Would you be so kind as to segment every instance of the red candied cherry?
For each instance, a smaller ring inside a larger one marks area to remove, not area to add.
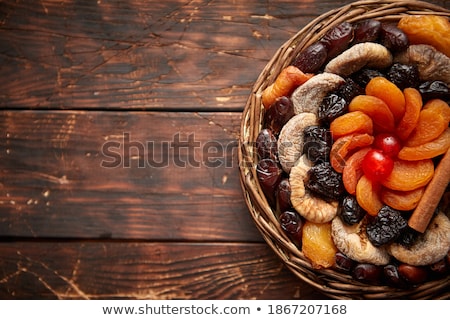
[[[371,149],[366,155],[363,159],[362,164],[362,168],[364,173],[369,179],[374,181],[378,181],[382,180],[388,176],[389,176],[392,171],[394,166],[394,162],[390,156],[386,155],[383,151],[376,149]]]
[[[392,158],[396,158],[402,147],[402,146],[399,138],[389,133],[381,133],[376,136],[375,137],[373,145],[374,145],[374,148],[381,150],[384,154]]]

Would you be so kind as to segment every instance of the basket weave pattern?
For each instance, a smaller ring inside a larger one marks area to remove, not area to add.
[[[361,283],[355,280],[351,276],[330,269],[322,270],[315,270],[294,243],[284,234],[272,209],[269,205],[258,183],[256,172],[257,156],[254,143],[262,127],[263,113],[261,98],[262,91],[273,82],[282,69],[290,64],[299,52],[323,36],[327,31],[344,21],[355,22],[370,18],[374,18],[383,21],[398,21],[403,15],[434,14],[450,17],[450,10],[421,1],[392,1],[358,1],[325,13],[312,21],[281,46],[263,70],[255,83],[242,115],[240,138],[239,158],[241,183],[245,200],[254,221],[266,242],[275,252],[292,272],[301,279],[319,290],[331,298],[342,299],[446,299],[450,298],[450,275],[445,278],[428,282],[412,289],[405,290],[379,285],[370,285]]]

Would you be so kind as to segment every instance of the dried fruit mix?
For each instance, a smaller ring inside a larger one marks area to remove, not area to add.
[[[262,94],[264,114],[263,128],[258,136],[257,150],[260,160],[257,170],[262,189],[279,219],[281,228],[303,252],[314,268],[333,268],[344,270],[356,279],[375,284],[384,283],[394,286],[414,285],[438,274],[442,276],[448,274],[450,267],[447,257],[450,247],[450,221],[447,216],[449,208],[435,205],[436,213],[428,218],[434,223],[418,232],[413,224],[409,225],[429,187],[438,192],[439,200],[449,183],[448,176],[442,177],[441,171],[450,171],[436,166],[447,166],[450,143],[450,89],[450,59],[447,52],[450,23],[447,18],[431,15],[426,17],[418,16],[406,16],[395,24],[369,19],[353,24],[346,22],[337,25],[316,42],[304,49]],[[424,268],[423,261],[422,255],[427,256]]]

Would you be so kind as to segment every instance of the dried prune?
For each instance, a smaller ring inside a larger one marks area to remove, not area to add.
[[[406,219],[402,216],[400,211],[394,209],[388,206],[383,206],[378,213],[378,214],[372,221],[368,223],[366,230],[369,240],[374,246],[378,247],[385,244],[392,242],[398,238],[404,229],[406,229],[408,225]]]
[[[354,29],[352,24],[348,22],[342,22],[342,23],[329,30],[322,38],[320,41],[322,43],[326,46],[328,53],[328,59],[332,59],[347,49],[349,45],[353,38]]]
[[[402,231],[402,232],[400,236],[394,242],[398,243],[407,248],[409,248],[415,243],[418,238],[420,233],[417,231],[408,226]]]
[[[332,139],[330,131],[323,127],[315,125],[306,127],[303,134],[304,140],[303,152],[309,160],[314,163],[318,163],[328,161],[329,155],[332,145]]]
[[[379,36],[380,31],[381,27],[381,22],[377,20],[373,19],[367,19],[356,24],[354,31],[354,35],[353,44],[365,42],[376,42]]]
[[[448,86],[445,82],[437,80],[435,81],[427,81],[419,85],[419,91],[421,94],[424,100],[438,99],[447,100],[447,102],[450,98],[450,90]]]
[[[420,81],[419,72],[417,66],[413,65],[407,65],[398,63],[394,63],[390,68],[387,73],[388,79],[401,89],[410,88],[408,87],[414,88],[418,86]]]
[[[262,129],[259,133],[256,140],[256,145],[258,156],[262,159],[272,159],[276,160],[277,156],[277,140],[270,129]]]
[[[404,50],[408,47],[409,43],[407,35],[400,29],[394,24],[382,23],[380,33],[380,43],[390,50],[396,52]]]
[[[341,174],[334,171],[329,162],[324,162],[319,164],[312,167],[308,172],[307,180],[305,185],[309,190],[322,196],[326,198],[333,199],[338,199],[345,193],[345,189],[343,183]]]
[[[359,85],[352,79],[351,78],[347,78],[345,83],[336,90],[336,94],[342,97],[348,103],[350,103],[353,98],[359,95],[365,94],[364,93],[364,89]]]
[[[364,68],[359,71],[352,76],[354,81],[358,83],[361,87],[366,87],[370,80],[376,77],[385,77],[384,73],[378,70]]]
[[[282,128],[288,121],[288,120],[294,116],[294,109],[293,104],[290,98],[286,96],[280,96],[275,101],[266,112],[264,116],[263,128],[267,128],[271,130],[275,136],[278,136]]]
[[[385,281],[389,286],[402,288],[401,287],[406,287],[406,283],[405,281],[400,275],[398,270],[398,266],[394,264],[388,264],[383,267],[383,277]]]
[[[355,196],[351,195],[347,195],[341,200],[339,208],[337,214],[343,222],[349,225],[355,224],[359,222],[363,219],[367,212],[359,205]]]
[[[282,171],[279,167],[277,163],[272,159],[261,159],[258,163],[256,168],[257,176],[259,182],[263,191],[263,192],[271,206],[274,207],[276,203],[275,194],[276,189],[282,178]]]
[[[287,235],[293,240],[295,244],[299,245],[301,244],[302,234],[303,221],[299,214],[294,210],[288,210],[281,213],[279,217],[280,226]]]
[[[340,96],[334,93],[331,93],[325,97],[319,107],[318,111],[318,115],[320,123],[323,127],[328,127],[333,120],[342,115],[348,112],[348,104],[346,100]]]
[[[315,42],[299,53],[295,60],[294,59],[293,65],[295,66],[305,73],[317,73],[325,62],[328,54],[327,49],[324,43],[320,42]]]
[[[291,197],[291,188],[289,180],[289,178],[283,178],[280,182],[276,190],[276,198],[279,212],[283,212],[293,207],[290,199]]]

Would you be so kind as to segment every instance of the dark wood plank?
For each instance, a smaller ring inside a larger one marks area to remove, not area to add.
[[[322,1],[319,6],[315,1],[270,1],[263,4],[257,0],[236,2],[231,0],[211,1],[136,1],[94,1],[88,0],[67,2],[53,1],[42,1],[37,4],[31,0],[19,2],[8,0],[0,3],[0,80],[2,87],[0,94],[0,107],[6,108],[81,109],[133,109],[164,110],[171,109],[194,110],[242,110],[253,83],[264,66],[278,48],[311,19],[321,13],[351,1]]]
[[[242,197],[237,160],[237,136],[240,124],[240,113],[91,112],[75,111],[2,111],[0,115],[0,131],[4,137],[0,141],[0,237],[33,237],[94,238],[215,241],[261,241]]]
[[[0,243],[0,299],[182,299],[325,299],[326,297],[310,286],[297,279],[281,262],[268,247],[262,244],[231,244],[133,243],[83,242],[55,243],[17,242],[12,243]]]

